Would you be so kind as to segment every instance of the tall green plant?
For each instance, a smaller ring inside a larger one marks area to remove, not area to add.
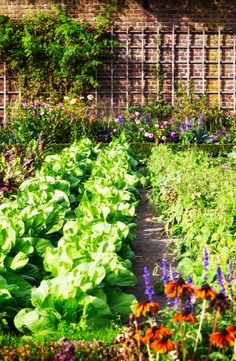
[[[96,25],[93,26],[85,21],[78,21],[68,18],[61,8],[57,7],[55,14],[40,13],[33,16],[26,16],[19,19],[11,19],[5,16],[0,16],[0,59],[4,60],[9,68],[18,74],[21,89],[25,96],[33,97],[38,96],[50,96],[57,99],[62,97],[63,94],[70,92],[75,93],[87,88],[96,87],[98,83],[95,76],[96,70],[104,58],[110,55],[110,45],[111,41],[109,36],[110,14],[114,11],[114,7],[108,8],[106,15],[101,14]]]

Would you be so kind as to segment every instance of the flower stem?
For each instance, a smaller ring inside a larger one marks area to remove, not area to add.
[[[149,359],[149,361],[153,361],[153,359],[150,349],[149,345],[147,343],[147,348]]]
[[[182,318],[183,310],[183,301],[181,297],[180,300],[180,317],[181,315],[180,320],[181,318],[180,322],[180,326],[181,340],[182,356],[182,361],[185,361],[186,357],[186,353],[184,339],[184,326]]]
[[[212,332],[213,334],[216,330],[216,329],[218,322],[220,314],[220,310],[218,307],[215,314],[214,322],[212,330],[211,334]],[[206,360],[207,361],[209,360],[209,356],[211,352],[212,346],[212,341],[210,341],[209,346],[209,347]]]
[[[196,353],[199,340],[202,327],[202,325],[205,314],[206,307],[207,301],[205,298],[203,301],[202,308],[202,310],[200,318],[199,326],[198,330],[195,344],[194,349],[193,358],[194,360],[195,356]]]
[[[236,361],[236,340],[235,338],[234,347],[233,354],[231,360],[232,361]]]

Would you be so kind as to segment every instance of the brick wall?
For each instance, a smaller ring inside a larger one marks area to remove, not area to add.
[[[162,94],[168,100],[173,102],[174,89],[178,80],[186,83],[190,77],[193,82],[194,88],[197,93],[208,92],[208,100],[221,106],[228,106],[234,111],[236,110],[235,97],[236,93],[235,80],[235,52],[236,36],[235,31],[236,7],[227,1],[225,6],[201,7],[179,4],[177,0],[150,0],[148,9],[143,8],[142,1],[126,0],[119,8],[115,25],[113,31],[113,37],[120,41],[120,46],[114,48],[115,57],[112,62],[105,62],[98,72],[97,77],[101,84],[95,95],[99,101],[116,109],[124,108],[131,104],[143,103],[149,98],[157,99]],[[42,11],[54,11],[52,0],[0,0],[0,14],[18,17],[24,14]],[[69,16],[78,19],[82,18],[91,21],[95,21],[95,17],[101,8],[107,5],[110,1],[88,0],[63,0],[62,4]]]

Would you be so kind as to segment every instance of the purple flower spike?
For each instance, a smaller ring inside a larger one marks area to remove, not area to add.
[[[153,297],[155,294],[155,293],[151,284],[150,278],[150,274],[147,268],[148,267],[144,267],[144,273],[143,275],[145,283],[145,294],[148,298],[149,301],[153,301]]]
[[[229,276],[227,277],[227,281],[231,297],[233,298],[234,295],[232,281],[235,279],[233,266],[233,261],[231,258],[228,265]]]
[[[220,293],[224,293],[222,294],[226,295],[226,293],[224,285],[223,277],[223,273],[219,265],[218,266],[216,273],[217,271],[217,281],[220,287],[221,287],[220,292]]]
[[[188,283],[192,284],[193,282],[192,278],[190,274],[188,274],[187,280],[187,284]]]
[[[170,273],[171,279],[173,281],[175,281],[176,277],[175,271],[173,267],[171,265],[170,269]]]
[[[163,257],[162,262],[162,279],[164,284],[167,284],[169,282],[169,278],[167,264],[166,260]]]
[[[205,249],[204,247],[203,252],[203,262],[204,270],[204,274],[203,278],[205,282],[207,281],[208,277],[207,273],[208,273],[209,257],[206,247]]]

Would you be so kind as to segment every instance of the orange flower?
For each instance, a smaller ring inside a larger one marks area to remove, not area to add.
[[[185,283],[181,277],[178,281],[172,281],[165,285],[164,290],[164,291],[170,299],[171,298],[179,297],[181,298],[185,296],[185,295],[189,296],[194,292],[194,288],[192,284],[185,284]]]
[[[202,288],[195,290],[194,294],[196,298],[203,299],[208,299],[208,298],[212,300],[214,299],[217,293],[207,284],[204,284]]]
[[[234,346],[235,338],[235,337],[234,333],[230,332],[230,331],[226,329],[220,332],[215,332],[211,334],[210,339],[212,343],[221,348],[223,348],[227,346]]]
[[[189,313],[183,313],[182,315],[179,313],[175,314],[172,320],[174,322],[179,322],[183,321],[191,323],[195,323],[196,321],[196,317]]]
[[[147,329],[144,336],[142,340],[144,343],[148,343],[148,344],[152,341],[156,341],[161,340],[164,338],[168,338],[168,337],[173,335],[173,331],[169,330],[168,328],[164,326],[159,326],[161,327],[155,327]]]
[[[159,308],[159,304],[151,301],[147,301],[149,302],[141,303],[137,304],[135,307],[134,313],[135,317],[145,316],[148,314],[150,314],[155,315],[157,312]]]
[[[235,336],[236,336],[236,327],[232,325],[230,325],[226,327],[226,330],[231,333]]]
[[[149,346],[152,348],[156,351],[161,354],[163,353],[167,353],[168,352],[176,349],[176,345],[175,342],[165,338],[164,338],[160,340],[156,340]]]
[[[148,344],[156,338],[156,329],[154,328],[148,328],[145,333],[145,334],[142,339],[142,342]]]

